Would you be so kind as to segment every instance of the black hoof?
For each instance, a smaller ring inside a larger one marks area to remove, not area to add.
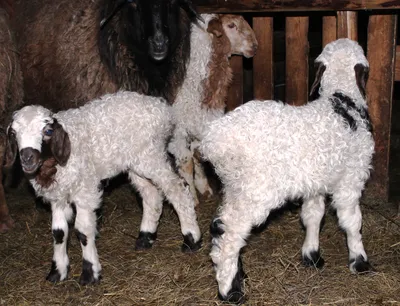
[[[350,267],[353,272],[360,273],[370,272],[374,271],[374,269],[369,262],[364,259],[362,255],[359,255],[357,258],[350,261]]]
[[[245,302],[245,297],[243,293],[244,292],[235,292],[231,290],[231,291],[228,292],[227,296],[222,296],[218,291],[218,295],[219,299],[225,302],[230,303],[237,304],[241,304]]]
[[[210,226],[210,233],[213,238],[218,238],[224,234],[223,224],[222,220],[217,217],[215,218],[214,218]]]
[[[324,265],[324,259],[320,256],[320,252],[319,250],[317,251],[312,251],[309,256],[311,257],[306,256],[304,257],[303,258],[303,264],[308,267],[314,267],[318,269],[321,269]]]
[[[184,241],[181,247],[182,252],[187,253],[195,252],[199,250],[202,246],[202,241],[201,237],[197,242],[195,242],[191,233],[184,235]]]
[[[46,280],[47,280],[54,283],[59,282],[61,278],[61,276],[56,267],[56,265],[55,261],[52,261],[52,264],[51,269],[49,273],[46,278]]]
[[[157,237],[157,233],[144,232],[140,232],[135,244],[135,250],[141,250],[150,249],[154,243]]]
[[[244,294],[242,291],[242,286],[243,280],[248,277],[247,276],[244,271],[242,261],[240,256],[238,259],[238,267],[237,265],[238,270],[235,276],[232,281],[231,288],[226,296],[221,295],[219,291],[218,296],[221,300],[231,303],[240,304],[241,304],[246,301],[245,300]]]
[[[92,266],[94,266],[90,262],[84,259],[83,258],[82,272],[79,281],[80,285],[85,286],[85,285],[96,284],[100,281],[100,277],[96,279],[94,276],[93,270]]]

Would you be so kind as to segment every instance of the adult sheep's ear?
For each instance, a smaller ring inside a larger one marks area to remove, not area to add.
[[[4,167],[8,167],[7,168],[11,167],[14,163],[15,162],[18,150],[18,146],[16,138],[15,131],[9,126],[7,130],[7,134],[5,147],[4,160]]]
[[[322,76],[326,69],[326,66],[321,62],[315,62],[316,73],[315,78],[310,90],[310,96],[314,96],[314,95],[319,87],[321,82]]]
[[[224,32],[222,24],[220,20],[221,19],[213,19],[208,23],[207,32],[208,32],[215,35],[216,37],[220,37],[222,36]]]
[[[53,133],[51,137],[50,144],[50,148],[53,155],[56,160],[61,166],[65,166],[69,158],[71,151],[71,145],[70,140],[68,134],[58,122],[55,119],[52,126],[53,128]]]
[[[356,83],[360,91],[360,92],[364,99],[365,99],[366,95],[366,84],[368,79],[369,73],[369,67],[359,63],[354,66],[355,73]]]

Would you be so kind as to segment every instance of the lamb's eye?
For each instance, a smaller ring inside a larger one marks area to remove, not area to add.
[[[235,26],[235,24],[233,23],[231,23],[229,24],[228,25],[229,28],[234,28]]]
[[[47,129],[44,131],[44,135],[47,136],[52,136],[53,130],[51,129]]]

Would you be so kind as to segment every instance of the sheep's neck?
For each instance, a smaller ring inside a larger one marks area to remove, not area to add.
[[[208,65],[209,73],[208,78],[204,79],[202,83],[203,91],[203,96],[202,105],[208,108],[217,109],[224,109],[226,104],[226,100],[229,86],[232,80],[232,70],[229,64],[229,59],[231,46],[228,38],[224,35],[218,38],[213,35],[212,46],[213,53],[212,51],[211,59]]]

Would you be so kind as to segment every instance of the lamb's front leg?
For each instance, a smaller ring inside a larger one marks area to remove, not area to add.
[[[194,165],[194,183],[195,187],[203,197],[209,198],[214,194],[212,189],[209,184],[208,179],[201,162],[201,157],[197,149],[199,146],[199,142],[197,141],[193,141],[190,148],[191,150],[193,163]]]
[[[67,253],[67,244],[69,227],[68,226],[68,222],[72,219],[73,215],[73,211],[71,206],[65,201],[60,201],[58,202],[52,203],[52,232],[54,240],[54,251],[51,269],[46,279],[51,282],[56,282],[65,280],[67,277],[69,266],[69,261]]]
[[[100,192],[94,191],[90,193],[88,192],[74,200],[77,214],[76,216],[75,225],[76,233],[82,248],[82,258],[83,256],[82,272],[79,281],[81,285],[85,285],[98,283],[100,279],[101,266],[99,260],[97,250],[95,243],[95,239],[97,231],[97,220],[95,211],[99,207],[101,194]]]

